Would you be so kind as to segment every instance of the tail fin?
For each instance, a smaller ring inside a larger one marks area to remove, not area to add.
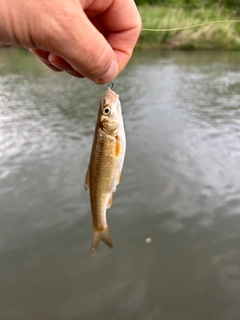
[[[102,241],[106,243],[111,249],[113,245],[108,230],[108,228],[107,228],[100,231],[98,231],[93,229],[92,239],[91,248],[91,254],[94,255],[98,246],[99,242]]]

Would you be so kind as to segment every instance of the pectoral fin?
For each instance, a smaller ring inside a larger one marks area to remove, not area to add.
[[[85,179],[84,189],[87,190],[90,186],[89,171],[90,171],[89,168],[88,166],[88,168]]]

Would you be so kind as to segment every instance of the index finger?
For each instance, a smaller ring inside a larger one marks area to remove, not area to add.
[[[101,12],[101,21],[104,28],[107,31],[105,37],[107,41],[110,45],[115,53],[118,61],[119,68],[119,72],[123,70],[126,65],[131,57],[134,48],[140,33],[142,25],[140,16],[134,1],[132,0],[113,0],[108,3],[108,8],[105,7],[103,12]],[[86,11],[86,13],[90,13],[90,15],[97,15],[100,13],[98,10],[102,11],[104,6],[100,6],[100,1],[95,1]],[[105,0],[105,6],[107,5],[107,1]]]

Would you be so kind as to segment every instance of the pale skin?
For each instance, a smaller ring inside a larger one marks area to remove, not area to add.
[[[125,67],[130,59],[141,29],[141,19],[137,9],[133,0],[1,0],[0,11],[0,43],[8,43],[24,47],[33,53],[50,68],[55,71],[65,71],[72,75],[82,78],[86,77],[95,82],[100,84],[108,82],[114,79]]]

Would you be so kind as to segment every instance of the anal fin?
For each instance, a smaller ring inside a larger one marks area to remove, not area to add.
[[[120,182],[121,175],[121,171],[119,171],[116,182],[116,184],[117,186]]]
[[[112,203],[112,199],[113,195],[111,194],[110,194],[107,205],[107,209],[109,209],[111,207]]]
[[[90,186],[89,171],[90,171],[89,168],[88,166],[88,168],[85,179],[84,189],[87,190]]]

